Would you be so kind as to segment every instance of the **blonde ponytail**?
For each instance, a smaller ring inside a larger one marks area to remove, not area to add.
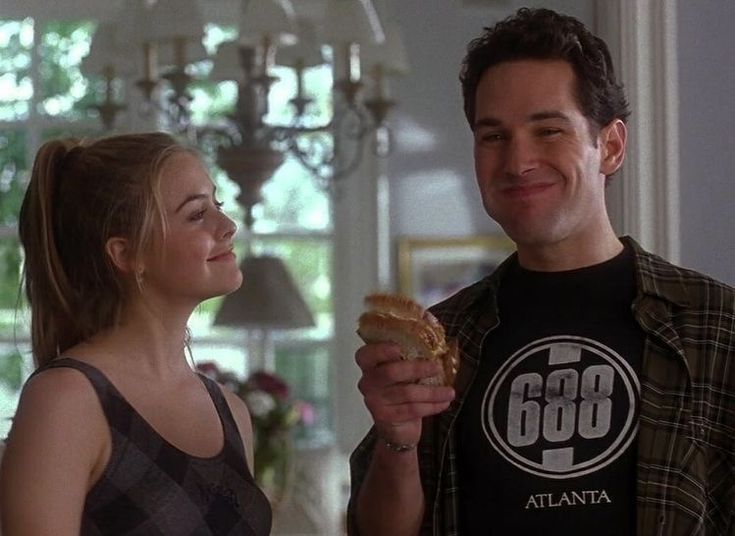
[[[41,366],[73,346],[118,323],[130,293],[129,275],[119,273],[107,255],[105,245],[110,237],[124,237],[131,245],[131,258],[136,261],[150,244],[154,227],[163,215],[158,188],[164,163],[175,153],[191,151],[178,144],[171,136],[161,133],[144,133],[105,138],[87,145],[73,139],[51,141],[43,145],[37,154],[19,218],[19,233],[25,253],[24,286],[31,308],[31,334],[33,355],[37,366]]]
[[[60,259],[54,232],[54,196],[60,169],[69,151],[78,145],[77,139],[49,141],[37,153],[27,191],[22,204],[19,220],[19,232],[25,248],[24,278],[27,298],[32,305],[31,331],[33,352],[37,362],[55,357],[63,343],[60,339],[68,332],[69,320],[72,315],[71,302],[72,289]],[[44,276],[29,277],[28,268],[37,266]]]

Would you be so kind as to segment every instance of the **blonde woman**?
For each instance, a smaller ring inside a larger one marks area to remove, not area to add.
[[[73,140],[51,141],[39,149],[19,219],[20,236],[25,252],[25,289],[31,305],[33,353],[38,369],[24,387],[0,472],[0,515],[4,534],[40,536],[138,534],[264,535],[270,532],[271,514],[269,503],[252,479],[252,434],[249,414],[243,402],[221,386],[193,372],[185,357],[187,319],[202,300],[235,291],[243,279],[231,248],[236,225],[221,212],[212,183],[199,157],[166,134],[150,133],[106,138],[87,145]]]

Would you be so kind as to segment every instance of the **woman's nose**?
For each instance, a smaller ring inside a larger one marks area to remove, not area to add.
[[[234,235],[237,230],[237,226],[235,222],[229,217],[225,213],[221,213],[223,220],[220,228],[221,230],[221,239],[229,239]]]

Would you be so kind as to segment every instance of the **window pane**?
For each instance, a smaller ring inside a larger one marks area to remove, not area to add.
[[[265,184],[262,190],[263,202],[254,208],[255,222],[254,231],[264,233],[281,231],[286,232],[298,229],[315,230],[330,230],[332,225],[331,218],[329,194],[319,188],[313,177],[293,158],[287,158],[283,165],[279,168],[270,181]]]
[[[326,443],[333,439],[331,432],[333,419],[330,392],[331,388],[329,348],[326,343],[318,346],[300,347],[296,346],[276,347],[276,372],[285,379],[291,388],[293,397],[309,405],[301,414],[313,422],[303,422],[296,427],[295,436],[297,440],[320,443]]]
[[[44,29],[39,49],[41,86],[40,91],[42,101],[39,107],[39,112],[52,116],[59,116],[69,120],[90,118],[89,106],[97,103],[96,93],[80,71],[81,60],[88,52],[95,24],[91,22],[54,22],[48,24]]]
[[[33,43],[33,23],[31,19],[20,21],[14,21],[0,20],[0,120],[10,121],[27,119],[29,111],[29,102],[33,94],[32,84],[30,75],[31,59],[31,51]]]
[[[0,225],[15,225],[16,223],[27,181],[26,142],[25,132],[20,130],[0,129]]]
[[[249,372],[245,355],[245,349],[242,341],[243,337],[236,337],[229,341],[213,341],[204,337],[198,338],[195,333],[191,345],[191,354],[195,364],[214,361],[223,372],[229,372],[235,375],[239,378],[244,378]]]
[[[21,299],[20,289],[22,254],[18,238],[11,236],[0,238],[0,337],[24,336],[27,332],[25,328],[25,315],[23,310],[17,311],[18,307],[23,307],[25,300]],[[18,325],[14,325],[17,319]]]
[[[22,384],[30,374],[33,368],[29,345],[16,345],[10,342],[0,342],[0,441],[6,438],[11,425],[11,419],[15,413]]]

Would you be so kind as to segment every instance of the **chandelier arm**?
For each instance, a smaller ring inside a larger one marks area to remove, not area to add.
[[[345,177],[353,173],[360,165],[364,156],[364,148],[361,144],[357,144],[349,159],[345,159],[346,155],[342,152],[336,152],[333,147],[328,157],[324,158],[317,162],[313,162],[309,154],[313,151],[304,150],[299,144],[297,136],[292,136],[287,139],[288,149],[302,166],[308,170],[317,180],[321,187],[326,190],[332,190],[335,184]],[[319,142],[310,142],[310,146],[314,145]]]
[[[233,129],[226,126],[220,126],[208,125],[201,127],[195,127],[195,142],[199,147],[208,143],[216,148],[218,144],[218,140],[226,140],[227,145],[233,145],[238,142],[238,138],[233,131]]]

